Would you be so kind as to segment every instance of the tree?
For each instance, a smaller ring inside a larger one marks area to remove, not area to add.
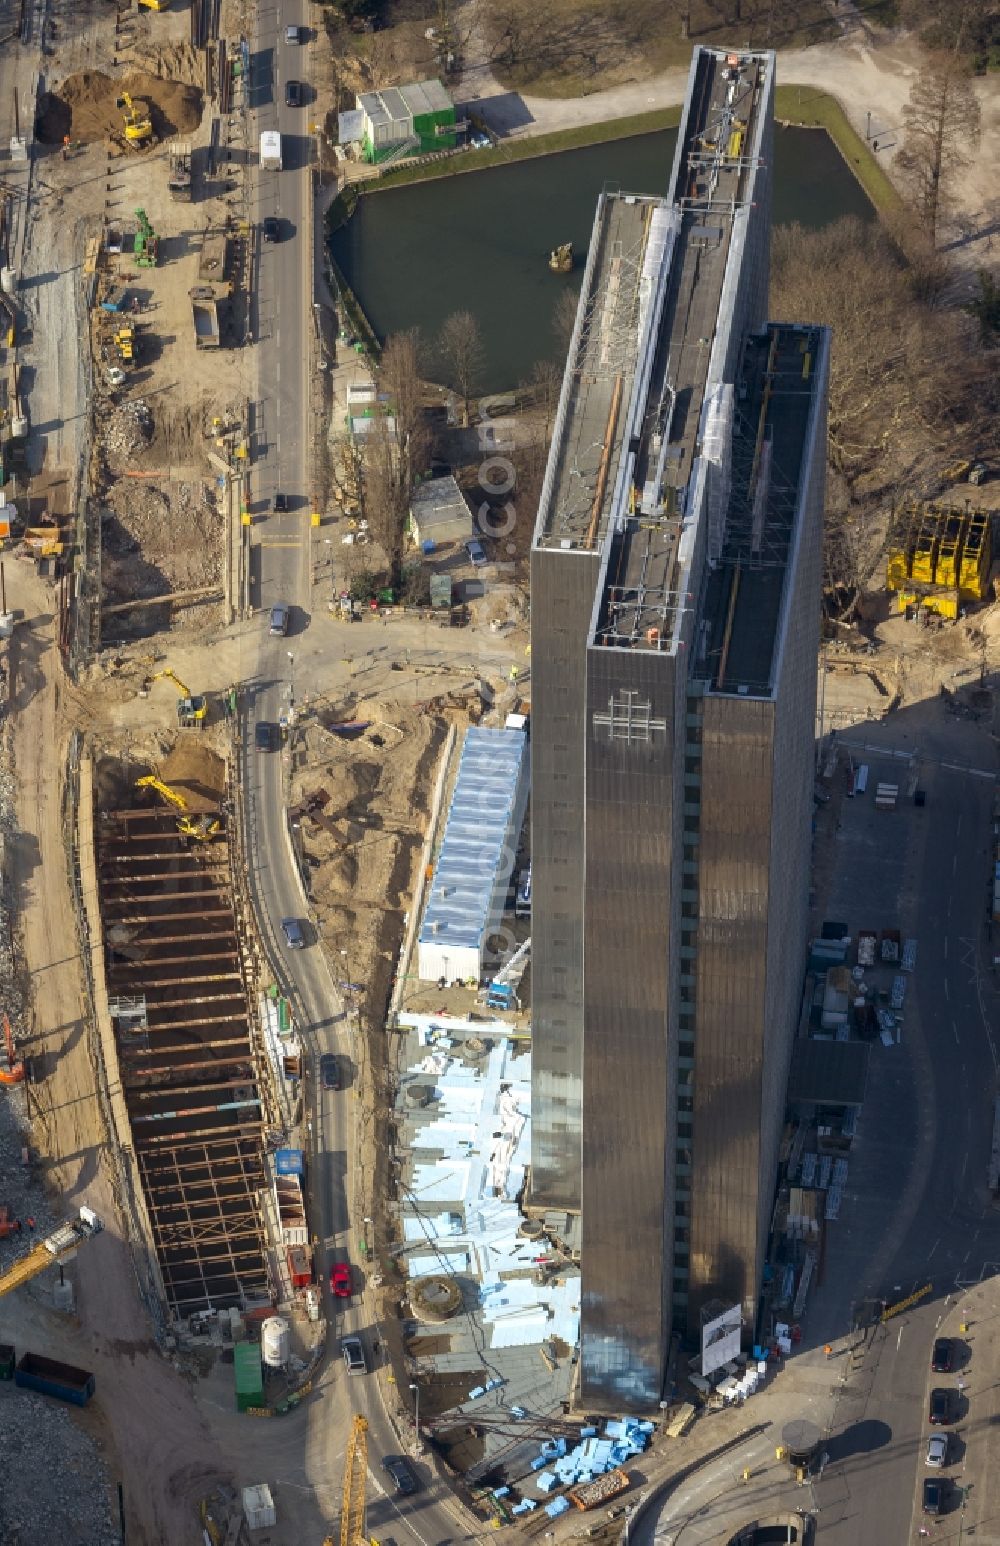
[[[562,369],[550,360],[542,359],[533,364],[526,388],[533,406],[541,409],[544,415],[544,445],[548,445],[552,421],[559,398],[562,380]]]
[[[952,205],[957,177],[971,163],[980,138],[980,106],[961,57],[953,53],[934,55],[924,70],[916,77],[902,115],[906,143],[896,158],[897,167],[909,189],[911,198],[932,242],[936,244],[940,225]]]
[[[388,337],[382,352],[377,375],[378,388],[386,397],[395,419],[404,479],[409,493],[417,476],[425,470],[429,446],[429,435],[423,399],[422,358],[422,341],[418,328]]]
[[[399,584],[412,485],[407,478],[399,441],[386,413],[378,413],[364,442],[365,488],[364,511],[369,524],[369,532],[385,554],[389,569],[391,583],[395,588]]]
[[[579,291],[573,287],[565,287],[560,290],[554,306],[552,320],[552,328],[562,349],[567,352],[575,325],[579,301]]]
[[[450,315],[443,324],[439,340],[439,352],[463,404],[463,422],[468,427],[471,401],[481,377],[484,360],[484,352],[478,324],[473,314],[467,311],[459,311]]]

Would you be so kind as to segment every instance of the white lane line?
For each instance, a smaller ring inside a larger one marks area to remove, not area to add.
[[[952,1022],[952,1028],[956,1044],[960,1044],[959,1034],[958,1033],[957,1028],[954,1022]]]
[[[943,985],[945,997],[950,999],[950,995],[949,986],[947,978],[943,979]]]
[[[944,938],[943,949],[943,954],[945,959],[949,958],[948,957],[948,937],[947,934]]]

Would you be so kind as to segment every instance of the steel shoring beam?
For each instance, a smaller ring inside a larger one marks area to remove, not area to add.
[[[204,1297],[208,1300],[208,1288],[199,1256],[196,1254],[194,1260],[194,1265],[200,1276],[202,1289]],[[182,1203],[186,1208],[186,1197],[183,1187],[183,1183],[178,1174],[178,1181],[180,1184],[180,1192]]]
[[[239,1129],[229,1126],[225,1127],[200,1129],[196,1132],[186,1133],[177,1131],[160,1133],[144,1132],[140,1135],[135,1135],[137,1152],[143,1153],[149,1150],[157,1151],[161,1148],[169,1145],[180,1146],[202,1138],[207,1139],[216,1138],[222,1135],[231,1135],[237,1131],[246,1135],[263,1132],[269,1124],[262,1121],[246,1121],[241,1123]]]
[[[236,1260],[233,1254],[231,1241],[228,1238],[224,1243],[227,1245],[230,1255],[233,1274],[238,1283],[239,1280],[239,1270],[237,1266]],[[220,1215],[224,1213],[222,1201],[216,1185],[216,1179],[214,1171],[210,1171],[213,1184],[213,1189],[217,1202]],[[206,1154],[206,1165],[207,1163],[207,1152]]]
[[[171,922],[191,916],[189,913],[133,914],[126,913],[110,917],[106,920],[112,923],[129,924]],[[231,908],[212,909],[200,913],[201,918],[218,916],[231,917]]]

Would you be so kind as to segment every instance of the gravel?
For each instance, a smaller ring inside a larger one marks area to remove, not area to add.
[[[102,1458],[100,1443],[79,1426],[74,1408],[0,1380],[0,1544],[8,1546],[117,1546],[120,1536],[113,1511],[110,1478]],[[36,1240],[48,1233],[65,1214],[50,1202],[32,1166],[21,1161],[30,1135],[25,1087],[0,1085],[0,1199],[22,1223],[22,1232],[0,1241],[0,1273],[25,1254],[32,1243],[26,1220],[34,1219]],[[0,1008],[8,1013],[16,1038],[27,1029],[22,992],[15,968],[6,880],[0,887]],[[13,831],[13,773],[10,756],[8,728],[0,734],[0,848]],[[17,1292],[51,1304],[51,1284],[37,1280]],[[0,1341],[16,1340],[3,1313],[5,1301],[0,1297]],[[29,1350],[46,1353],[38,1339],[31,1349],[15,1341],[17,1357]],[[0,1049],[0,1061],[6,1067],[6,1048]]]

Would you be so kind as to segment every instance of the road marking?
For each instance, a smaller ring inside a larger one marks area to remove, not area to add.
[[[956,1026],[954,1022],[952,1022],[952,1028],[955,1039],[957,1044],[960,1044],[958,1031]]]
[[[953,857],[953,876],[955,875],[957,868],[957,856],[958,858],[957,851]]]
[[[261,547],[273,547],[296,548],[301,547],[301,539],[260,539],[257,545]]]
[[[950,996],[948,980],[945,978],[943,981],[943,986],[946,999],[951,997]]]
[[[948,937],[945,935],[943,947],[943,953],[946,960],[948,956]]]

